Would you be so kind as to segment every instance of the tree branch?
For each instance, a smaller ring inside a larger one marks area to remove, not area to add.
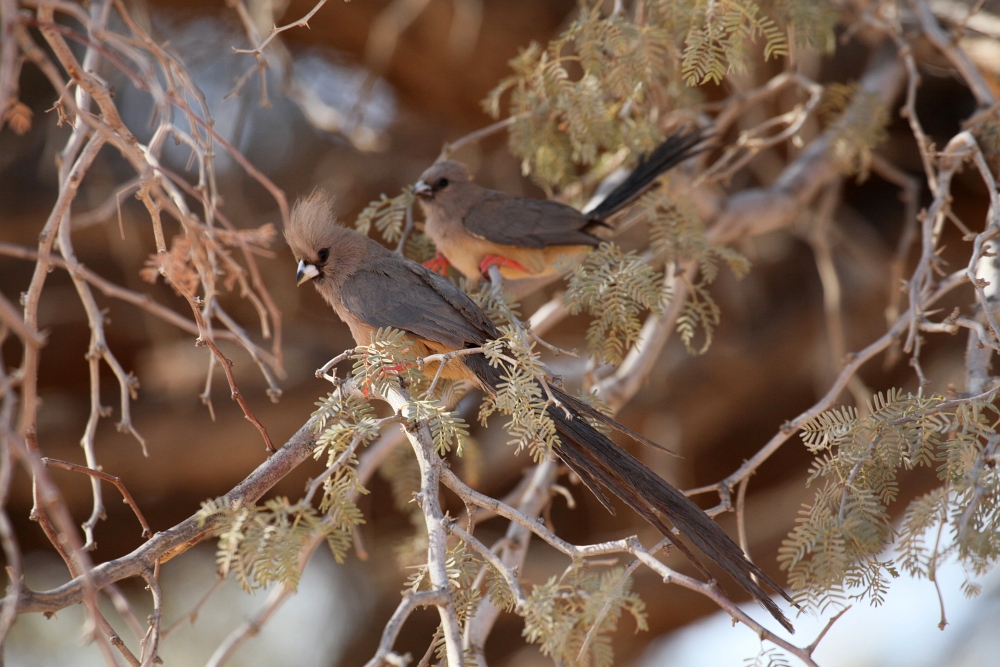
[[[89,577],[96,591],[110,583],[134,576],[141,576],[144,570],[168,561],[212,535],[218,523],[212,519],[202,522],[197,513],[180,523],[162,532],[158,532],[144,544],[126,556],[100,564],[92,569]],[[280,448],[246,478],[223,497],[229,505],[254,503],[297,466],[311,457],[315,445],[314,420],[310,419]],[[68,582],[50,591],[36,592],[25,589],[21,594],[18,604],[18,612],[54,612],[81,601],[84,593],[84,579],[78,576]],[[4,609],[10,603],[5,600]]]

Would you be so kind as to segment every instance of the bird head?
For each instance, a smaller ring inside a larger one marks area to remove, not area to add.
[[[356,267],[365,254],[365,237],[352,230],[337,224],[333,209],[333,198],[322,190],[315,190],[312,194],[296,203],[292,211],[289,224],[285,231],[285,237],[298,263],[296,277],[298,286],[315,279],[317,286],[339,276],[349,275]]]
[[[421,203],[440,203],[455,195],[467,184],[471,182],[470,175],[468,169],[464,164],[454,161],[445,161],[436,163],[427,169],[413,188],[412,193],[421,199]]]

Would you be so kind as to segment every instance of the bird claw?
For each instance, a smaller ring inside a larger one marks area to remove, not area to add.
[[[384,366],[376,370],[377,381],[385,380],[390,375],[396,375],[398,376],[408,368],[417,365],[416,363],[405,362],[389,366]],[[361,389],[362,395],[367,399],[376,387],[376,382],[369,377],[365,377]],[[367,361],[365,366],[372,366]]]
[[[528,273],[530,272],[517,262],[511,259],[491,254],[484,257],[479,265],[479,270],[483,276],[488,276],[490,266],[506,267]]]
[[[439,252],[436,253],[434,258],[423,263],[423,266],[438,274],[445,276],[448,268],[451,264],[448,259]]]
[[[384,375],[386,371],[398,374],[402,372],[411,366],[416,365],[413,363],[399,363],[392,366],[387,366],[382,369]]]

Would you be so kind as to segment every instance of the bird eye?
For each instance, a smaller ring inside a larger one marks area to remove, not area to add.
[[[318,253],[318,260],[321,262],[326,262],[329,257],[329,248],[321,248]]]
[[[436,184],[437,188],[442,188],[446,187],[449,183],[449,179],[443,177],[439,178]]]

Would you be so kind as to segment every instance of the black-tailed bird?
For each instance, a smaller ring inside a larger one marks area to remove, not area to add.
[[[413,188],[426,218],[425,232],[435,243],[438,255],[424,265],[443,274],[449,263],[475,284],[491,265],[496,265],[504,278],[513,279],[545,277],[554,273],[561,257],[571,258],[584,254],[602,241],[592,233],[598,228],[610,226],[605,222],[653,185],[657,177],[689,157],[704,150],[704,135],[698,131],[676,133],[639,161],[635,169],[592,210],[586,213],[556,201],[518,197],[480,186],[472,181],[467,167],[460,162],[448,161],[436,163],[427,169]]]
[[[478,347],[501,337],[501,332],[477,304],[453,284],[420,264],[395,254],[369,238],[334,222],[331,199],[319,191],[294,206],[286,237],[298,262],[297,283],[311,282],[350,329],[358,345],[369,345],[376,329],[388,327],[405,332],[417,357]],[[672,533],[669,523],[687,540],[724,569],[790,631],[791,624],[753,576],[790,601],[781,587],[745,557],[742,551],[702,509],[587,422],[592,418],[648,444],[646,439],[554,386],[550,388],[560,405],[550,405],[546,410],[560,438],[552,450],[612,512],[605,490],[619,498],[658,529],[705,572],[687,546]],[[440,377],[471,380],[488,392],[495,393],[510,371],[505,365],[492,366],[482,353],[455,356],[442,371]],[[438,371],[438,363],[430,363],[423,371],[432,376]]]

